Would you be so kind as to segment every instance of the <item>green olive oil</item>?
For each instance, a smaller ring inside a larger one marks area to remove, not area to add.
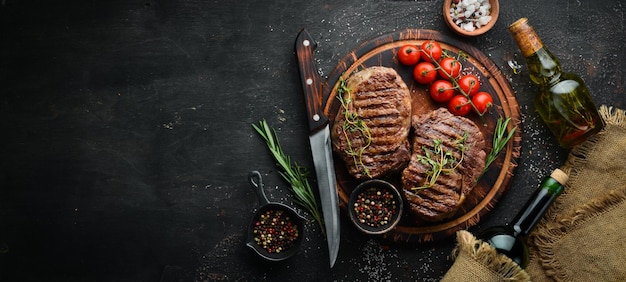
[[[539,86],[534,99],[534,104],[538,113],[549,129],[556,138],[561,146],[565,148],[570,148],[581,143],[604,128],[604,122],[600,116],[584,82],[580,77],[572,73],[562,72],[559,60],[546,48],[525,17],[511,24],[509,29],[517,43],[527,63],[531,81]]]

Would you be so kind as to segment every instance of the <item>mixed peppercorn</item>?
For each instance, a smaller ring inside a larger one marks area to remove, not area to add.
[[[282,210],[277,210],[269,209],[260,215],[259,219],[255,223],[253,228],[254,242],[264,249],[269,253],[279,253],[293,247],[299,235],[298,226],[292,222],[291,217]]]
[[[353,207],[357,220],[362,224],[375,228],[384,226],[392,222],[392,218],[397,214],[397,207],[396,198],[388,190],[375,187],[370,187],[365,189],[360,193],[358,195]]]

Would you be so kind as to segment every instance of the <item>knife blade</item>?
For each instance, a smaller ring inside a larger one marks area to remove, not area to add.
[[[327,239],[330,261],[330,268],[334,266],[338,254],[340,242],[340,230],[339,205],[333,159],[331,145],[330,132],[328,119],[323,112],[323,99],[321,89],[321,79],[316,69],[314,59],[314,50],[318,46],[309,33],[304,28],[297,36],[295,48],[297,57],[302,85],[305,96],[309,127],[310,133],[309,138],[313,159],[321,203]]]

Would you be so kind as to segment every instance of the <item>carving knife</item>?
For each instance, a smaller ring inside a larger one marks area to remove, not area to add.
[[[304,28],[298,35],[296,41],[295,49],[297,57],[302,85],[304,91],[310,132],[309,138],[313,159],[321,203],[330,258],[330,267],[332,268],[336,260],[340,243],[340,230],[339,207],[335,173],[332,153],[328,118],[323,114],[323,99],[321,89],[321,79],[315,66],[313,55],[317,44]]]

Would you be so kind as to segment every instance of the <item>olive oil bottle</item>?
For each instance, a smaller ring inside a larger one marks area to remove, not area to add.
[[[565,148],[570,148],[581,143],[604,128],[604,122],[600,116],[584,82],[577,74],[562,72],[559,60],[546,48],[526,18],[521,18],[509,26],[509,30],[517,43],[526,61],[531,79],[538,87],[538,92],[534,98],[534,104],[538,113],[549,129],[556,138],[561,146]]]
[[[568,175],[560,169],[555,169],[549,177],[544,178],[540,186],[529,199],[524,206],[511,222],[511,223],[505,226],[501,226],[489,227],[479,234],[478,238],[488,243],[496,249],[496,251],[507,256],[523,268],[528,265],[529,257],[528,248],[525,241],[527,236],[543,216],[549,207],[562,192],[568,179]]]

